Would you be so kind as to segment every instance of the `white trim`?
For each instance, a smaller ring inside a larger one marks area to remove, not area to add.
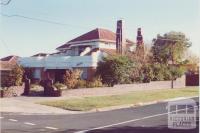
[[[57,56],[39,57],[28,57],[20,58],[18,63],[24,67],[35,67],[33,68],[37,67],[42,68],[42,67],[46,69],[65,69],[77,67],[96,67],[98,63],[101,59],[103,55],[102,54],[101,52],[96,52],[89,56],[62,56],[64,55]]]
[[[103,42],[116,43],[116,41],[109,40],[103,39],[93,39],[91,40],[79,41],[73,42],[69,42],[65,44],[62,45],[64,45],[68,44],[70,46],[63,48],[57,48],[57,50],[65,50],[69,49],[74,46],[74,45],[76,46],[84,45],[82,44],[84,43],[88,43],[99,42]],[[76,45],[74,44],[80,44],[81,45]],[[88,44],[85,44],[86,45]]]
[[[89,40],[80,41],[65,43],[68,44],[75,44],[84,43],[97,42],[110,42],[115,43],[116,41],[104,39],[93,39]]]

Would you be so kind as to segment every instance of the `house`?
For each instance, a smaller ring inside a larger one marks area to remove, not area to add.
[[[24,67],[30,69],[33,73],[33,78],[41,80],[42,79],[46,79],[47,75],[51,77],[54,81],[59,81],[62,74],[67,70],[78,69],[82,70],[81,79],[91,80],[94,75],[98,63],[104,56],[116,54],[119,50],[123,48],[123,51],[128,51],[132,49],[130,48],[135,46],[135,43],[127,39],[122,38],[122,25],[122,21],[118,21],[117,25],[119,27],[121,26],[121,30],[117,30],[117,34],[107,29],[99,28],[94,29],[82,35],[75,38],[60,46],[56,48],[57,52],[50,54],[40,53],[30,57],[19,58],[19,63]]]
[[[17,59],[20,57],[12,55],[10,56],[8,56],[0,59],[0,68],[1,74],[3,72],[7,72],[12,70],[17,64]]]
[[[4,80],[4,78],[6,78],[14,67],[17,65],[17,61],[19,57],[18,56],[10,55],[12,56],[8,56],[0,59],[0,70],[1,80],[1,84]]]

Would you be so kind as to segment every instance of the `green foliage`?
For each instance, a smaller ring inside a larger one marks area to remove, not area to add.
[[[101,78],[97,77],[94,78],[90,81],[82,80],[78,80],[77,85],[76,83],[76,88],[91,88],[98,87],[102,87],[103,85],[101,81]]]
[[[66,71],[63,77],[64,84],[68,86],[66,87],[70,89],[75,89],[77,85],[77,83],[79,80],[81,76],[82,71],[78,69],[74,69],[76,70],[70,70]]]
[[[185,72],[186,71],[184,67],[178,66],[171,66],[170,65],[169,70],[173,79],[175,79],[181,77]]]
[[[167,66],[163,64],[158,64],[160,63],[156,64],[153,64],[152,67],[153,76],[152,80],[154,81],[169,80],[171,76],[170,77],[170,73],[169,70]]]
[[[163,35],[164,36],[158,35],[156,39],[153,40],[153,45],[151,50],[153,55],[153,61],[156,62],[160,63],[167,64],[170,62],[178,63],[183,61],[183,56],[187,49],[187,48],[191,46],[191,44],[184,34],[179,32],[170,32]]]
[[[101,83],[101,78],[100,77],[96,77],[94,78],[90,81],[87,81],[87,85],[86,83],[87,88],[101,87],[103,86],[102,81]]]
[[[11,71],[7,72],[5,72],[7,73],[0,78],[2,78],[1,81],[1,86],[3,87],[18,86],[22,85],[23,76],[24,72],[23,68],[20,66],[16,65]]]
[[[125,83],[129,81],[130,79],[130,74],[132,70],[133,66],[133,62],[126,56],[117,55],[115,56],[109,56],[103,59],[103,61],[99,62],[98,65],[96,73],[98,75],[102,78],[102,82],[107,85],[112,86],[115,84]]]
[[[170,80],[175,79],[182,76],[183,75],[185,71],[181,65],[183,65],[189,61],[184,60],[184,56],[187,51],[187,50],[191,45],[191,44],[184,34],[179,32],[170,32],[163,35],[164,36],[158,35],[156,39],[153,40],[153,45],[151,49],[152,55],[151,60],[152,58],[152,67],[153,73],[154,75],[153,80]]]
[[[153,76],[152,80],[157,81],[166,80],[170,80],[175,79],[180,77],[184,74],[185,70],[184,67],[178,66],[174,66],[170,65],[166,66],[165,64],[161,64],[157,63],[159,64],[153,64],[152,67]]]
[[[140,62],[136,61],[135,60],[135,65],[134,65],[132,70],[130,74],[130,78],[132,82],[142,82],[144,78],[144,74],[142,72],[142,64]]]
[[[142,81],[145,82],[150,82],[153,78],[153,73],[152,68],[150,64],[144,64],[146,65],[142,66],[141,71],[142,71],[143,77]]]

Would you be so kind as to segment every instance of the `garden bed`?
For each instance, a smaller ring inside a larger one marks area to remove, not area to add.
[[[20,96],[24,91],[24,86],[12,86],[10,87],[5,87],[1,88],[0,92],[1,94],[1,98],[6,97],[11,97]]]

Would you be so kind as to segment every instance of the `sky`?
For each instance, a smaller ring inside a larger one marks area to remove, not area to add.
[[[154,38],[159,34],[163,34],[172,31],[176,31],[185,33],[192,43],[191,51],[196,54],[200,54],[200,32],[199,28],[200,16],[200,0],[11,0],[8,5],[1,5],[0,12],[0,57],[11,55],[15,55],[23,57],[30,56],[41,52],[48,53],[56,52],[55,49],[59,46],[78,36],[96,28],[105,28],[116,32],[116,20],[123,19],[125,23],[125,27],[124,27],[126,38],[135,41],[136,38],[137,28],[141,27],[144,40],[146,43],[150,44],[153,38]],[[9,0],[1,0],[5,2]]]

